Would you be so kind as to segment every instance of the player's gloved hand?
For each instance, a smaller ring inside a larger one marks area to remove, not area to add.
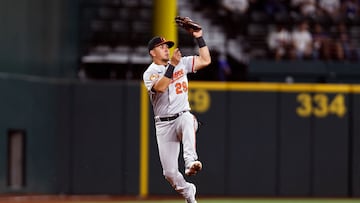
[[[202,28],[199,24],[195,22],[191,19],[188,17],[176,16],[175,19],[176,24],[180,27],[184,29],[190,33],[196,32],[202,29]]]
[[[170,64],[172,64],[174,66],[178,65],[179,62],[182,56],[180,51],[179,48],[176,48],[174,51],[172,58],[171,56]]]

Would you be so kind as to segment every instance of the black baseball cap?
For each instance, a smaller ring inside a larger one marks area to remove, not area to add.
[[[167,44],[169,48],[173,47],[175,43],[172,41],[167,41],[165,38],[157,36],[155,37],[153,37],[148,43],[148,49],[149,51],[156,47],[161,45],[163,44]]]

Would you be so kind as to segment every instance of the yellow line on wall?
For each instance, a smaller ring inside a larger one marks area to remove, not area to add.
[[[189,87],[192,88],[198,88],[216,91],[248,91],[271,92],[329,92],[356,93],[360,93],[360,85],[340,84],[318,84],[308,83],[304,84],[298,83],[286,84],[288,83],[268,83],[258,82],[260,83],[252,82],[190,82]]]
[[[139,177],[139,193],[140,197],[144,197],[148,196],[149,190],[148,192],[149,178],[149,100],[148,96],[147,91],[143,83],[141,83],[140,88],[140,154]]]
[[[360,85],[352,85],[351,88],[351,92],[356,93],[360,93]]]

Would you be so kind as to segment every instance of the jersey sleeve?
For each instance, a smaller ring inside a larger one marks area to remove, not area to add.
[[[195,67],[195,56],[185,56],[187,57],[182,57],[181,62],[182,63],[184,64],[186,72],[189,73],[194,73],[196,72]]]
[[[143,78],[144,84],[147,89],[149,93],[155,93],[152,89],[155,83],[159,80],[160,76],[157,72],[158,71],[154,68],[150,66],[145,72],[144,71]]]

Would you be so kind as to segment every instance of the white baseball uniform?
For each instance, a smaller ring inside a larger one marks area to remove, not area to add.
[[[196,151],[196,131],[198,127],[198,123],[194,115],[190,113],[190,105],[188,99],[188,81],[187,74],[191,72],[195,72],[194,67],[195,56],[188,56],[181,58],[177,66],[175,67],[172,81],[167,90],[163,93],[153,91],[152,88],[155,83],[164,76],[167,66],[151,63],[143,75],[143,80],[150,96],[150,100],[152,104],[155,117],[155,122],[157,141],[160,159],[163,169],[163,173],[166,178],[174,188],[177,191],[186,198],[189,196],[188,192],[190,185],[179,171],[178,166],[178,158],[180,151],[180,144],[182,141],[183,147],[183,157],[185,162],[185,166],[198,159]]]

